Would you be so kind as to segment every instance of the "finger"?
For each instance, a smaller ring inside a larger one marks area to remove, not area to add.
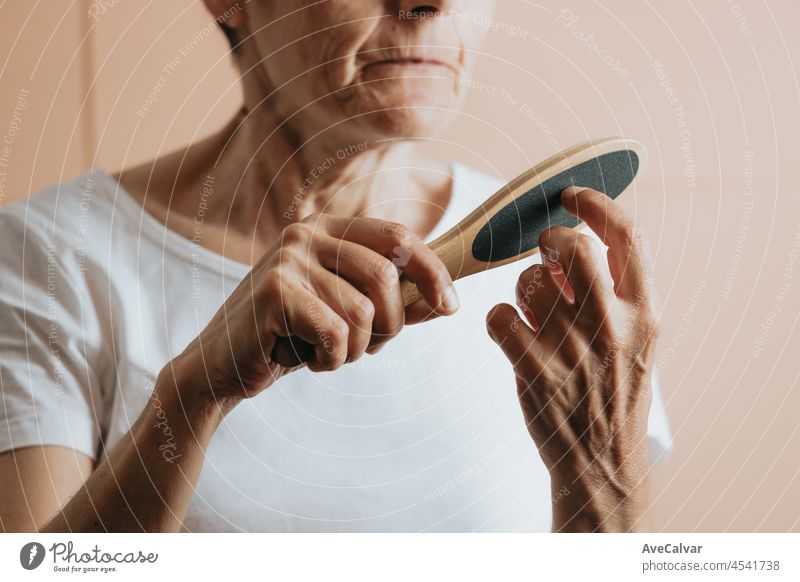
[[[600,238],[609,247],[608,260],[617,295],[627,300],[635,300],[650,297],[652,262],[646,240],[637,229],[633,220],[618,204],[603,194],[594,190],[571,187],[564,190],[562,194],[562,201],[564,208],[585,222]]]
[[[487,330],[491,338],[501,349],[509,360],[516,371],[530,380],[537,376],[541,373],[541,363],[544,359],[536,340],[536,335],[532,329],[525,324],[511,305],[505,304],[498,304],[488,312],[486,320]]]
[[[295,370],[306,366],[315,356],[315,347],[297,336],[279,337],[276,338],[271,355],[272,361],[289,370]]]
[[[605,251],[599,243],[586,235],[564,227],[554,227],[544,231],[540,237],[539,242],[543,260],[557,264],[569,283],[578,313],[605,318],[615,297],[614,286],[605,258]]]
[[[420,299],[405,308],[405,325],[412,325],[438,318],[439,314],[434,309],[430,307],[424,299]],[[378,340],[377,343],[373,337],[373,342],[367,350],[367,354],[377,354],[388,342],[388,340]]]
[[[310,275],[311,283],[318,297],[338,314],[348,325],[348,338],[346,362],[354,362],[362,356],[368,347],[372,338],[373,318],[375,314],[375,308],[371,300],[359,291],[344,279],[317,265],[316,268],[312,268]]]
[[[405,318],[406,324],[411,325],[432,320],[437,318],[441,315],[436,310],[429,305],[425,299],[420,299],[405,308]]]
[[[517,301],[524,313],[530,310],[538,327],[537,332],[563,327],[571,322],[571,315],[575,311],[550,273],[550,269],[544,265],[537,264],[530,267],[521,274],[518,280],[516,290]]]
[[[317,243],[317,252],[319,261],[322,266],[344,279],[371,301],[374,307],[371,344],[386,341],[394,337],[401,331],[405,321],[405,312],[401,293],[397,268],[386,258],[366,247],[352,242],[324,235]]]
[[[557,261],[551,260],[545,251],[541,255],[543,264],[547,267],[551,276],[558,287],[570,303],[574,303],[575,297],[572,287],[561,264]]]
[[[331,307],[303,286],[289,284],[281,290],[281,294],[272,294],[282,298],[271,305],[272,332],[284,338],[297,338],[314,347],[313,358],[307,361],[311,371],[329,371],[337,369],[345,362],[348,350],[348,325]],[[294,352],[292,365],[308,359],[304,344],[299,344],[292,347],[285,341],[280,342],[283,351],[288,348]],[[280,365],[284,364],[276,359]]]
[[[330,235],[368,247],[391,261],[402,270],[406,278],[416,284],[426,301],[442,315],[449,315],[457,311],[459,304],[457,294],[448,270],[435,253],[423,243],[415,233],[402,224],[369,218],[362,218],[354,220],[338,217],[325,217],[326,227]]]
[[[543,284],[540,279],[543,274],[539,271],[535,271],[528,268],[520,274],[517,282],[516,293],[516,303],[523,315],[534,332],[538,334],[541,330],[541,323],[537,320],[532,308],[532,304],[536,295],[536,291],[543,288]]]

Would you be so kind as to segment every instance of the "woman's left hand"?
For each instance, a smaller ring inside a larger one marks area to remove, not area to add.
[[[657,332],[655,295],[652,285],[652,265],[646,242],[625,212],[608,197],[596,191],[569,188],[561,196],[566,209],[587,223],[609,248],[607,268],[602,246],[585,234],[563,227],[550,228],[539,240],[544,264],[531,266],[518,279],[517,300],[531,327],[522,322],[513,307],[504,303],[493,308],[487,319],[488,331],[514,365],[520,402],[528,428],[550,473],[555,531],[625,531],[641,529],[649,500],[649,465],[646,445],[647,421],[651,398],[651,378]]]

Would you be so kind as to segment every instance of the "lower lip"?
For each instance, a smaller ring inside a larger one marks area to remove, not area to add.
[[[440,75],[444,72],[451,73],[450,68],[441,63],[426,61],[421,61],[417,62],[413,61],[386,61],[388,62],[373,63],[366,66],[363,71],[367,72],[373,70],[379,71],[383,74],[394,75],[409,75],[414,74],[418,75],[431,74],[435,74]]]

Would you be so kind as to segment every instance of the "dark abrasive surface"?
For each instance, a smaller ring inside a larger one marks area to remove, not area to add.
[[[571,168],[543,182],[519,197],[495,214],[479,232],[473,243],[472,250],[475,259],[486,262],[494,262],[514,257],[538,246],[540,233],[553,226],[575,227],[580,221],[564,209],[560,202],[561,191],[570,186],[588,187],[615,198],[634,180],[639,167],[639,158],[633,150],[622,150],[601,155]]]

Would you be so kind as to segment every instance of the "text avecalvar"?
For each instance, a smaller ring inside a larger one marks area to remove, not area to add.
[[[644,544],[642,551],[642,553],[656,553],[660,554],[664,553],[671,554],[684,554],[688,553],[695,554],[699,554],[703,546],[701,545],[688,545],[681,543],[679,544],[672,544],[656,545]]]

